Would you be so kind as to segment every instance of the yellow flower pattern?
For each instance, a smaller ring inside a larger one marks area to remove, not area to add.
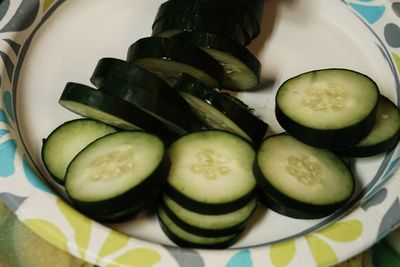
[[[363,226],[360,220],[349,220],[347,221],[339,221],[314,233],[309,234],[304,237],[307,243],[312,255],[318,266],[324,266],[336,262],[338,259],[334,249],[325,241],[320,237],[324,237],[335,242],[345,243],[349,243],[358,239],[361,235],[363,231]],[[295,256],[296,252],[296,240],[290,240],[271,245],[269,256],[272,263],[275,267],[281,267],[288,266]]]
[[[67,239],[63,232],[56,226],[53,224],[47,221],[40,219],[28,219],[23,221],[25,225],[29,227],[32,231],[39,235],[39,236],[46,237],[46,240],[62,250],[67,251],[69,252]]]
[[[43,7],[43,12],[46,12],[51,5],[53,4],[54,0],[44,0]]]
[[[129,267],[135,266],[140,267],[150,267],[154,265],[160,261],[161,257],[159,253],[154,250],[150,249],[142,248],[138,248],[140,249],[133,249],[129,251],[121,256],[117,257],[112,264],[107,265],[107,267],[120,267],[124,266]]]
[[[110,231],[107,238],[98,254],[98,258],[103,258],[113,253],[118,251],[123,248],[127,245],[129,241],[129,237],[125,235],[119,233],[115,231]]]
[[[92,226],[92,221],[78,212],[68,205],[62,200],[59,197],[56,201],[56,204],[60,211],[62,212],[74,231],[74,235],[75,241],[78,247],[81,257],[84,258],[86,249],[87,249],[90,239],[91,232]]]
[[[274,266],[279,267],[283,267],[288,265],[292,260],[295,255],[296,251],[296,245],[294,240],[290,240],[281,243],[273,244],[270,249],[270,257],[272,262]]]
[[[305,237],[309,246],[311,250],[311,252],[318,266],[325,266],[325,265],[333,263],[337,261],[337,256],[335,252],[330,245],[315,235],[312,234]]]

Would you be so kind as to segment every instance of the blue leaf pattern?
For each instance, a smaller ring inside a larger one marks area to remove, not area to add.
[[[5,177],[11,176],[15,171],[15,165],[14,161],[16,152],[16,142],[13,140],[8,140],[0,144],[0,178]]]
[[[370,24],[372,24],[376,22],[381,18],[385,11],[385,6],[372,6],[368,5],[368,6],[363,5],[354,3],[351,3],[350,6],[355,10]]]
[[[400,159],[400,157],[399,157],[395,159],[391,162],[386,170],[386,171],[384,175],[384,177],[387,177],[392,171],[395,166],[399,163]]]
[[[44,183],[39,177],[33,169],[26,155],[24,153],[23,160],[23,167],[25,175],[30,183],[37,188],[43,191],[50,193],[52,193],[50,189]]]
[[[3,95],[3,101],[8,115],[13,121],[15,120],[13,108],[12,102],[12,98],[10,92],[6,91]]]
[[[1,108],[0,110],[0,122],[3,122],[9,125],[10,125],[10,124],[5,113]]]
[[[242,250],[237,253],[232,257],[227,265],[227,267],[252,267],[253,265],[252,259],[251,258],[251,254],[249,250],[247,249],[243,250]]]
[[[10,132],[8,130],[0,129],[0,137],[1,137],[7,134],[8,133]]]

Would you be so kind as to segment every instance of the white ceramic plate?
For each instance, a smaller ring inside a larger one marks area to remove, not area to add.
[[[42,182],[48,180],[40,159],[41,140],[62,122],[79,117],[60,106],[57,101],[66,83],[72,81],[90,85],[89,78],[98,60],[103,57],[125,58],[128,46],[140,38],[151,35],[151,25],[161,0],[68,0],[29,0],[15,1],[3,0],[0,5],[0,71],[1,82],[0,97],[0,196],[25,224],[50,242],[82,259],[103,266],[226,266],[230,267],[273,266],[323,266],[344,260],[369,247],[400,223],[400,176],[396,173],[400,147],[384,155],[352,161],[357,180],[357,191],[352,200],[346,207],[333,215],[319,220],[296,220],[259,208],[248,231],[230,250],[197,250],[176,248],[161,231],[155,218],[143,217],[121,224],[101,225],[78,213],[57,195],[63,195],[62,189],[54,184]],[[399,20],[400,4],[395,1],[362,0],[358,1],[270,0],[265,3],[262,31],[260,35],[249,47],[262,63],[263,89],[256,92],[239,94],[241,99],[256,110],[256,114],[270,124],[271,132],[282,132],[274,117],[274,95],[280,84],[290,77],[305,71],[327,67],[350,68],[364,73],[376,80],[382,94],[399,103],[400,35]]]

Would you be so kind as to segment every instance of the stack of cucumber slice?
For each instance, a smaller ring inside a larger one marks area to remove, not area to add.
[[[355,185],[355,181],[349,165],[338,156],[361,157],[373,156],[391,150],[397,143],[400,136],[400,109],[387,98],[381,95],[375,82],[365,75],[355,71],[344,69],[322,69],[301,74],[286,81],[281,85],[277,93],[275,113],[278,121],[287,133],[269,137],[264,140],[258,150],[254,171],[258,181],[261,201],[268,207],[282,214],[297,218],[319,218],[328,215],[344,206],[352,196]]]
[[[129,49],[127,60],[136,63],[166,80],[170,85],[174,84],[181,73],[186,73],[197,78],[210,87],[244,91],[256,89],[260,82],[260,73],[261,65],[258,60],[245,46],[259,35],[264,0],[243,1],[239,0],[221,0],[217,1],[207,0],[196,0],[192,1],[178,0],[170,0],[162,4],[159,8],[152,27],[152,38],[144,38],[133,44]],[[204,52],[210,55],[205,57]]]
[[[341,154],[355,157],[370,156],[384,152],[390,149],[396,144],[399,137],[400,123],[400,115],[398,107],[387,98],[381,95],[377,84],[369,77],[356,71],[345,69],[322,69],[301,74],[286,81],[280,86],[276,96],[276,117],[283,128],[290,134],[299,140],[312,146],[335,151]]]
[[[47,170],[58,183],[65,186],[66,192],[74,206],[87,215],[99,221],[117,221],[125,219],[143,210],[146,206],[151,204],[157,196],[162,186],[169,168],[168,162],[165,158],[165,146],[163,142],[158,136],[142,131],[120,131],[105,123],[91,119],[76,119],[65,123],[55,129],[44,141],[42,149],[42,158]]]
[[[239,238],[256,206],[255,193],[256,181],[252,170],[255,157],[255,151],[252,145],[241,137],[228,132],[217,130],[208,130],[189,133],[172,144],[168,152],[171,166],[158,210],[158,216],[163,230],[174,242],[182,246],[217,248],[226,247]]]

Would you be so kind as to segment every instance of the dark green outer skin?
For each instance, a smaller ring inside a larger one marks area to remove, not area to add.
[[[367,146],[361,147],[355,146],[343,151],[339,151],[340,154],[343,155],[351,157],[368,157],[387,152],[395,147],[399,141],[400,136],[400,132],[397,132],[396,134],[389,139],[371,146]]]
[[[232,17],[236,20],[238,24],[242,26],[245,31],[249,34],[251,38],[257,37],[260,31],[260,22],[255,18],[251,12],[244,8],[240,1],[224,0],[197,0],[193,1],[181,0],[169,0],[167,5],[166,3],[161,5],[154,21],[156,21],[162,17],[162,15],[173,13],[174,9],[180,12],[191,13],[195,10],[201,6],[206,6],[214,9],[220,12],[220,16],[225,16],[221,13],[225,13],[229,16]],[[168,7],[168,12],[165,11],[161,12],[160,9],[164,9]],[[256,11],[262,13],[263,9]]]
[[[272,210],[283,215],[294,218],[303,219],[316,219],[324,217],[331,214],[346,204],[349,201],[353,194],[355,189],[355,180],[352,174],[352,178],[353,183],[352,188],[352,193],[346,198],[339,202],[325,205],[316,205],[299,201],[288,196],[276,189],[265,177],[258,165],[256,160],[253,166],[253,171],[257,181],[258,187],[258,196],[261,203]]]
[[[194,234],[209,237],[220,237],[229,235],[237,233],[241,231],[245,228],[253,213],[256,207],[256,204],[252,213],[246,218],[242,221],[236,225],[221,229],[208,229],[202,228],[189,224],[177,216],[168,206],[165,202],[161,200],[159,205],[161,206],[164,211],[173,222],[181,228],[186,231]]]
[[[235,211],[243,207],[247,204],[254,198],[255,194],[254,189],[242,196],[232,201],[228,202],[215,204],[213,203],[206,203],[200,202],[189,197],[184,194],[175,188],[166,181],[163,191],[165,193],[172,199],[180,205],[185,208],[192,211],[205,214],[214,215],[218,215],[227,213]]]
[[[66,85],[60,98],[60,100],[65,100],[74,101],[94,108],[113,115],[131,123],[142,129],[166,138],[166,140],[172,140],[176,138],[177,134],[168,129],[164,125],[144,111],[129,103],[123,100],[101,91],[82,84],[68,82]]]
[[[193,32],[187,31],[178,34],[172,37],[172,39],[191,44],[197,46],[201,48],[218,50],[225,53],[229,54],[243,62],[254,74],[257,78],[257,83],[253,88],[249,88],[243,89],[247,91],[252,89],[256,89],[260,82],[261,64],[257,58],[245,47],[231,41],[231,40],[222,38],[214,34],[203,32]],[[236,88],[228,88],[222,83],[223,88],[231,90],[241,90]]]
[[[113,58],[101,58],[98,62],[92,75],[90,79],[93,85],[98,88],[102,86],[106,79],[115,79],[119,80],[139,86],[148,90],[155,93],[160,93],[167,92],[163,95],[177,105],[182,106],[187,105],[185,100],[176,96],[177,94],[173,95],[171,98],[168,98],[173,92],[172,88],[165,82],[160,78],[148,71],[132,63],[130,63],[124,60]]]
[[[118,80],[138,86],[147,90],[152,94],[160,95],[167,101],[176,106],[185,110],[185,112],[191,113],[191,109],[188,103],[170,86],[162,79],[150,72],[132,63],[130,63],[124,60],[112,58],[103,58],[99,60],[90,80],[97,88],[103,87],[103,83],[108,83],[107,79]]]
[[[191,94],[191,95],[195,96],[213,106],[229,118],[250,137],[255,145],[257,145],[263,140],[268,128],[268,124],[252,114],[244,105],[234,101],[232,96],[228,96],[208,87],[196,79],[188,75],[182,75],[175,85],[175,90]]]
[[[190,107],[180,94],[171,88],[168,91],[163,88],[153,88],[150,90],[139,86],[114,79],[104,79],[102,84],[99,89],[133,104],[146,111],[156,114],[180,128],[182,130],[177,134],[183,134],[187,132],[204,128],[203,124],[199,121],[193,113]],[[168,100],[175,97],[181,98],[186,104],[184,107],[178,106],[173,102],[179,102],[177,101],[171,102]],[[168,97],[164,97],[168,92],[172,94]]]
[[[374,126],[376,111],[376,106],[365,119],[348,127],[338,129],[330,130],[315,129],[301,125],[296,122],[284,114],[277,104],[274,112],[280,125],[290,134],[300,141],[313,146],[337,151],[349,148],[357,144],[370,133]]]
[[[198,15],[194,16],[191,14],[175,13],[164,17],[158,20],[153,26],[152,36],[156,36],[166,31],[172,30],[189,31],[208,32],[223,36],[223,37],[228,38],[242,45],[246,45],[246,38],[244,33],[240,25],[231,21],[225,21],[225,23],[220,23],[219,19],[213,18],[208,16],[204,17]]]
[[[336,129],[331,129],[327,130],[323,129],[317,129],[305,126],[298,123],[286,115],[280,108],[276,96],[275,101],[275,115],[280,125],[291,135],[302,142],[313,146],[330,150],[338,151],[347,149],[357,144],[371,132],[374,126],[377,109],[379,103],[378,98],[374,107],[368,115],[362,120],[354,124],[347,127]],[[284,82],[284,84],[305,74],[310,73],[307,72],[294,77]],[[378,86],[376,84],[376,92],[379,94]],[[370,79],[370,78],[363,74],[357,73],[364,76]],[[328,70],[336,70],[334,69],[325,69]],[[316,72],[325,70],[317,70]],[[355,71],[347,70],[353,72]]]
[[[399,141],[400,135],[400,127],[398,131],[392,136],[388,139],[382,141],[382,142],[374,144],[375,145],[365,146],[358,146],[350,147],[349,149],[342,151],[338,152],[342,155],[348,156],[351,157],[367,157],[372,156],[389,151],[395,147]],[[379,100],[382,101],[389,101],[390,104],[394,106],[394,108],[398,110],[398,107],[386,97],[381,95],[380,98],[385,100]]]
[[[165,155],[159,164],[149,176],[141,183],[132,188],[130,188],[120,195],[100,201],[85,201],[73,198],[68,189],[68,183],[66,180],[66,192],[74,206],[80,211],[95,220],[107,222],[118,222],[131,217],[137,214],[147,206],[151,205],[156,198],[165,182],[170,166],[170,161]],[[68,175],[66,175],[66,179],[68,179]]]
[[[51,173],[48,169],[46,165],[45,157],[44,157],[46,142],[48,139],[60,129],[68,124],[74,123],[76,121],[91,120],[93,119],[85,118],[79,118],[81,119],[76,119],[65,122],[64,123],[60,125],[51,132],[47,138],[43,138],[42,140],[42,144],[41,155],[42,161],[46,168],[46,169],[50,175],[58,184],[63,185],[64,185],[64,180],[57,177]],[[108,127],[113,128],[117,130],[116,128],[110,125],[108,125]],[[99,122],[97,123],[101,123],[103,122]],[[95,122],[97,121],[92,120]]]
[[[127,60],[130,62],[134,62],[139,59],[148,58],[155,58],[172,61],[175,61],[189,65],[206,73],[213,78],[221,85],[222,82],[224,71],[221,65],[204,51],[197,47],[192,45],[186,44],[167,38],[153,36],[140,39],[131,45],[128,50]]]
[[[153,25],[157,23],[159,20],[171,15],[178,14],[184,15],[189,14],[193,16],[199,16],[212,19],[213,20],[223,24],[227,22],[231,24],[235,23],[241,26],[244,36],[244,44],[249,44],[257,32],[256,24],[252,23],[253,17],[247,12],[243,12],[242,6],[230,0],[222,0],[217,1],[213,0],[199,0],[195,1],[175,0],[171,0],[162,4],[159,8],[154,21]]]
[[[194,243],[176,236],[172,231],[171,232],[162,220],[161,220],[160,216],[158,216],[158,220],[162,230],[172,242],[181,247],[188,248],[194,248],[215,249],[223,249],[228,247],[235,243],[240,237],[242,232],[238,232],[233,238],[220,243],[211,244],[207,245]]]

